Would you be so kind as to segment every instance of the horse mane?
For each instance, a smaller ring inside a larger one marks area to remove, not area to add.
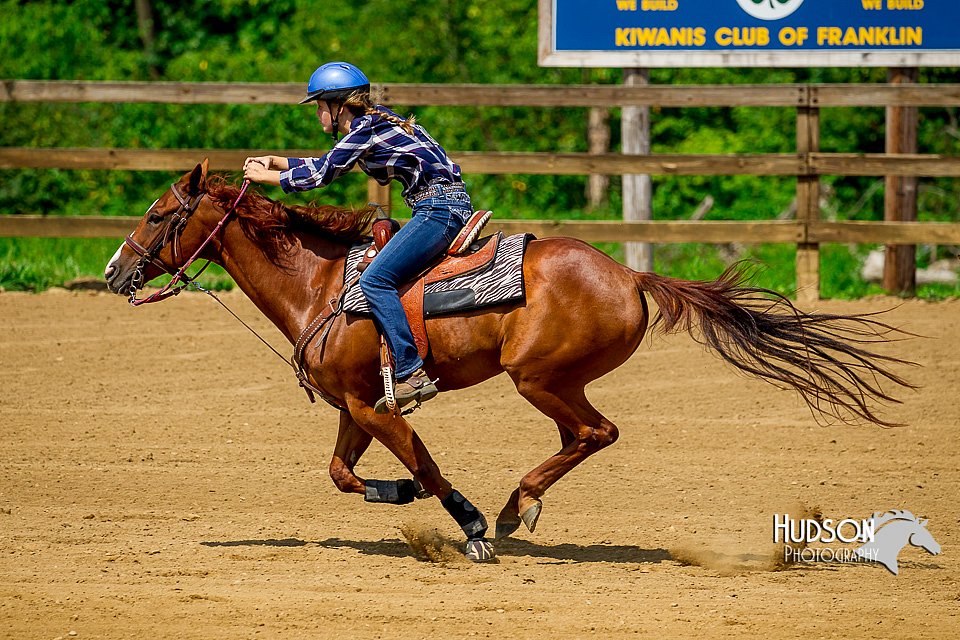
[[[350,209],[329,205],[289,205],[266,197],[257,188],[248,188],[244,198],[238,203],[234,212],[245,234],[270,257],[276,259],[288,254],[292,246],[290,233],[299,230],[324,236],[348,247],[364,236],[377,211],[372,207]],[[240,191],[238,186],[228,183],[224,176],[217,174],[207,177],[206,188],[209,196],[224,208],[229,207],[236,199]]]
[[[884,525],[895,520],[899,520],[915,522],[919,522],[919,519],[909,511],[905,510],[891,510],[884,513],[879,512],[875,512],[872,517],[875,529],[878,530]]]

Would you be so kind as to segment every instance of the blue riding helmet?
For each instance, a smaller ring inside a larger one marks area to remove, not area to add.
[[[369,91],[370,83],[368,79],[362,71],[354,65],[344,62],[330,62],[321,66],[314,71],[309,80],[307,88],[307,96],[298,104],[303,104],[317,100],[330,101],[343,100],[356,91]]]

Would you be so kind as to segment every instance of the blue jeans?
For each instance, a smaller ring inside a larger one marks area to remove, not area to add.
[[[359,280],[360,287],[370,304],[375,320],[384,336],[395,360],[395,377],[401,381],[412,374],[423,365],[399,297],[398,288],[420,273],[429,262],[444,252],[456,237],[472,213],[469,196],[464,192],[425,199],[414,206],[412,220],[402,227],[364,271]]]

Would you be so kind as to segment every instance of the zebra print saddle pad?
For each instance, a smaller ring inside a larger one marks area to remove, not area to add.
[[[522,266],[523,256],[528,242],[536,237],[531,234],[521,234],[504,237],[501,232],[475,241],[465,255],[478,254],[491,240],[497,243],[496,252],[492,260],[479,268],[463,274],[437,279],[436,271],[442,271],[443,263],[428,273],[423,290],[423,316],[428,317],[467,311],[510,302],[523,301],[525,296]],[[344,303],[345,311],[361,315],[372,315],[369,303],[358,286],[353,286],[347,294]],[[357,273],[356,269],[370,243],[356,245],[350,249],[345,264],[344,282],[353,281]]]

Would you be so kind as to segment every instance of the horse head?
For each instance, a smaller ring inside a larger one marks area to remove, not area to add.
[[[940,546],[926,528],[927,520],[921,521],[908,510],[892,510],[885,513],[875,512],[871,518],[875,532],[874,539],[856,550],[856,554],[865,560],[877,562],[884,565],[894,576],[898,574],[898,556],[901,549],[908,544],[920,547],[935,555],[940,552]]]
[[[205,238],[203,224],[191,224],[191,220],[207,216],[203,214],[223,215],[209,199],[205,198],[208,163],[206,159],[191,171],[186,173],[152,204],[144,214],[134,231],[130,233],[107,264],[104,274],[109,289],[115,293],[134,295],[143,285],[164,273],[174,274],[201,245]]]
[[[909,543],[914,546],[922,548],[933,555],[938,555],[941,550],[940,544],[934,539],[932,535],[926,527],[928,520],[923,520],[922,522],[918,522],[918,526],[910,536]]]

